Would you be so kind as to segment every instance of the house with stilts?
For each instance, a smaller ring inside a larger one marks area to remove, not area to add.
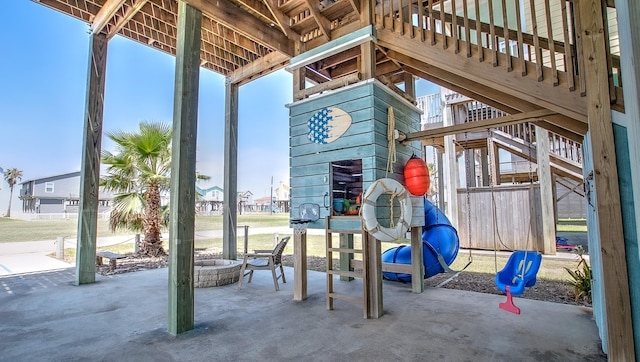
[[[633,360],[640,356],[639,264],[638,243],[640,232],[640,145],[632,141],[640,136],[640,73],[635,65],[640,53],[640,4],[631,0],[601,1],[592,0],[566,1],[538,0],[509,2],[493,0],[339,0],[333,1],[271,0],[38,0],[38,3],[89,23],[90,40],[81,193],[76,284],[95,283],[96,223],[91,220],[97,213],[99,166],[92,161],[99,156],[108,42],[117,34],[176,56],[175,108],[171,195],[170,247],[168,332],[178,334],[194,329],[192,248],[194,213],[177,210],[192,210],[195,202],[195,136],[199,69],[205,68],[226,76],[225,97],[223,236],[223,257],[237,259],[237,209],[238,90],[242,85],[286,66],[293,76],[293,97],[290,108],[291,216],[327,233],[344,235],[344,247],[327,249],[348,254],[356,251],[349,244],[355,233],[367,241],[361,251],[366,274],[348,273],[349,263],[332,275],[367,277],[360,302],[365,317],[378,318],[384,313],[379,242],[394,216],[401,215],[402,226],[393,229],[395,236],[410,229],[412,245],[420,250],[419,231],[424,222],[421,198],[404,194],[402,165],[415,153],[422,157],[423,142],[440,142],[447,155],[474,150],[503,135],[501,146],[486,147],[491,180],[502,180],[496,166],[495,148],[513,147],[513,152],[532,156],[535,135],[541,248],[545,254],[554,254],[553,176],[559,165],[549,151],[555,134],[583,145],[582,165],[594,282],[594,314],[604,349],[611,361]],[[443,126],[420,130],[420,110],[416,105],[415,80],[420,77],[502,112],[503,116],[473,118],[484,107],[449,105],[443,109]],[[294,300],[307,300],[305,232],[295,233]],[[387,200],[375,186],[383,178],[401,206],[385,207],[372,203],[363,219],[345,213],[359,200],[362,208],[370,187],[383,204]],[[422,293],[421,264],[414,262],[409,273],[413,275],[412,291]],[[472,205],[459,205],[452,191],[447,208],[450,215],[458,215]],[[454,160],[443,160],[443,181],[455,180]],[[459,137],[487,132],[496,136],[482,138]],[[327,297],[331,302],[335,296],[328,277]],[[527,144],[515,145],[514,132]],[[496,203],[496,211],[514,206]],[[373,221],[364,230],[363,221]]]

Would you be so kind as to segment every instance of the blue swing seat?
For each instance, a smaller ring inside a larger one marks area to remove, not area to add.
[[[519,250],[513,252],[504,268],[495,275],[496,287],[507,294],[507,302],[499,304],[501,308],[519,315],[521,310],[515,306],[512,301],[512,295],[522,295],[526,287],[531,287],[535,285],[536,281],[536,276],[541,264],[542,256],[539,252]]]

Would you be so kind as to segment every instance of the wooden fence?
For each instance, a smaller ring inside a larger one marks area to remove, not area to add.
[[[461,247],[486,250],[543,250],[541,208],[539,184],[530,185],[511,185],[462,189],[458,189],[458,232]]]

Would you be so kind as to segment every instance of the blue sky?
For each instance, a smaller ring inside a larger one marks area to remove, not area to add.
[[[87,24],[39,4],[25,0],[3,0],[3,16],[0,22],[0,167],[5,169],[14,167],[23,171],[26,180],[80,170],[89,37]],[[289,184],[288,157],[288,110],[284,105],[292,101],[292,76],[282,70],[240,87],[239,102],[238,190],[252,190],[256,198],[268,195],[272,176],[276,187],[280,180]],[[172,121],[175,61],[172,56],[116,35],[109,43],[103,131],[134,130],[141,121]],[[202,69],[200,78],[197,169],[202,173],[211,176],[212,180],[202,183],[201,187],[222,186],[224,129],[224,76]],[[3,181],[0,187],[0,214],[4,213],[8,196],[8,185]],[[419,81],[417,95],[429,94],[437,91],[430,83]],[[103,137],[103,148],[109,149],[112,145]]]

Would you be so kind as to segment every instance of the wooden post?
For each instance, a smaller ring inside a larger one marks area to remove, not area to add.
[[[376,50],[375,45],[372,41],[368,41],[361,44],[361,67],[362,79],[365,80],[375,78],[376,74]]]
[[[422,227],[411,227],[411,254],[412,276],[412,293],[424,293],[424,264],[423,259],[422,236]]]
[[[302,99],[299,95],[303,93],[301,91],[305,89],[306,84],[306,66],[303,66],[292,71],[293,79],[293,93],[294,101],[300,100]],[[296,41],[295,46],[295,56],[302,54],[304,51],[304,43],[300,42],[301,41]]]
[[[369,284],[362,287],[368,288],[368,302],[366,302],[368,310],[367,317],[376,319],[382,317],[383,313],[383,301],[382,278],[381,246],[380,241],[376,239],[370,233],[363,234],[363,238],[367,236],[368,240],[367,247],[364,252],[367,253],[367,257],[365,258],[368,262],[366,279]]]
[[[481,161],[482,186],[489,186],[489,177],[488,156],[488,147],[484,147],[480,149]]]
[[[547,130],[535,125],[536,143],[536,151],[537,171],[540,188],[541,214],[542,227],[543,249],[543,254],[556,254],[556,249],[555,238],[556,230],[555,226],[554,203],[552,179],[549,157],[550,144],[549,146],[549,135]]]
[[[591,154],[593,162],[594,188],[597,203],[595,207],[601,249],[600,251],[603,273],[602,277],[607,331],[608,357],[610,361],[635,361],[635,351],[626,258],[622,222],[622,216],[610,104],[607,59],[604,34],[608,33],[604,29],[601,1],[597,0],[584,0],[574,4],[580,20],[576,26],[576,33],[582,46],[582,58],[585,66],[583,74],[586,81],[588,122],[591,139]]]
[[[411,98],[416,99],[416,93],[415,80],[412,74],[405,72],[404,77],[404,85],[405,93],[411,97]]]
[[[447,202],[446,213],[455,229],[459,227],[458,218],[458,211],[457,190],[459,183],[458,166],[456,152],[456,146],[454,142],[454,136],[444,136],[445,162],[446,163],[445,167],[447,171],[445,174],[444,185],[447,185]],[[445,105],[443,112],[443,117],[445,125],[448,126],[453,125],[452,105]]]
[[[488,159],[490,164],[489,171],[490,178],[489,182],[490,186],[499,185],[501,180],[500,179],[499,154],[499,150],[497,146],[490,137],[487,141]]]
[[[437,168],[438,190],[438,207],[442,210],[446,210],[445,201],[445,183],[444,168],[443,153],[439,151],[437,153]]]
[[[467,187],[476,187],[477,185],[475,165],[475,149],[466,149],[465,152],[465,157],[466,183]]]
[[[301,234],[294,231],[294,301],[302,301],[307,299],[307,244],[306,246],[307,238],[306,231]]]
[[[195,196],[196,148],[197,128],[201,30],[202,12],[182,1],[178,2],[178,17],[177,34],[172,149],[172,160],[169,232],[169,315],[168,332],[174,335],[194,329],[194,268]]]
[[[91,36],[89,47],[90,53],[89,60],[84,122],[84,136],[82,152],[80,196],[76,257],[76,270],[75,281],[76,285],[87,284],[95,282],[95,267],[97,235],[97,220],[99,195],[100,161],[104,104],[104,93],[106,77],[106,68],[108,41],[104,33],[98,33]]]
[[[238,92],[239,86],[237,83],[233,83],[227,78],[225,86],[225,120],[224,175],[223,226],[223,258],[230,260],[237,260],[237,234],[236,230],[237,224],[237,157],[238,135]]]
[[[340,252],[340,270],[345,271],[354,269],[351,266],[351,261],[353,260],[354,254],[352,253],[344,253]],[[353,249],[354,245],[354,234],[344,234],[339,234],[340,244],[340,248]],[[351,281],[354,279],[353,277],[343,276],[341,274],[340,279],[342,281]]]

